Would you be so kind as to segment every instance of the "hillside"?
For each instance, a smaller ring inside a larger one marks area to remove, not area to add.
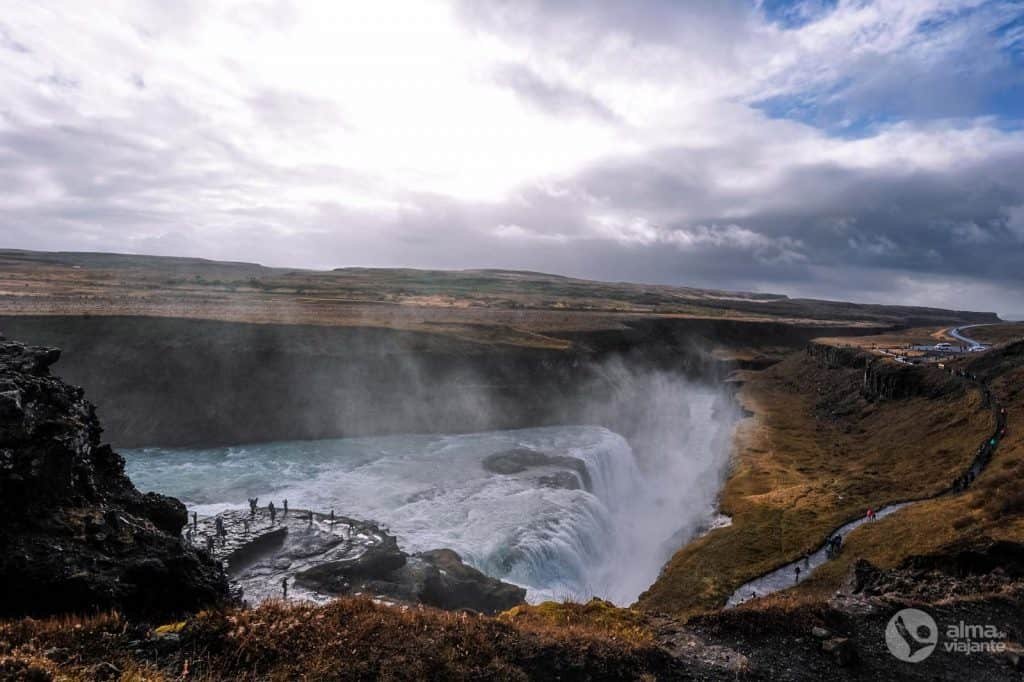
[[[795,561],[822,544],[835,527],[889,504],[938,496],[849,533],[840,559],[826,563],[786,596],[826,598],[840,587],[856,560],[865,559],[885,568],[895,568],[912,555],[940,554],[978,543],[1024,540],[1020,493],[1013,484],[1024,449],[1017,425],[1024,408],[1020,386],[1024,363],[1024,344],[1017,343],[951,363],[952,368],[975,374],[991,389],[993,400],[1008,411],[1007,436],[972,488],[960,494],[944,495],[958,475],[970,466],[980,445],[991,437],[995,421],[982,389],[937,367],[908,367],[838,343],[817,342],[765,371],[745,373],[739,397],[752,415],[739,429],[733,470],[720,495],[720,509],[732,517],[732,525],[712,532],[681,549],[667,565],[661,577],[638,601],[639,608],[688,615],[717,610],[742,583],[788,562]],[[871,336],[857,339],[864,346]]]
[[[994,314],[915,307],[871,305],[789,298],[779,295],[743,293],[657,285],[598,282],[532,272],[489,270],[444,271],[401,269],[348,268],[324,271],[264,267],[256,264],[208,261],[197,259],[82,253],[52,253],[0,250],[0,314],[159,316],[245,322],[383,327],[448,334],[482,341],[536,347],[563,347],[564,342],[549,333],[621,328],[622,324],[645,318],[700,318],[840,326],[885,327],[998,321]]]

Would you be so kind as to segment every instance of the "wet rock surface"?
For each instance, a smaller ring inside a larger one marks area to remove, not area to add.
[[[581,486],[588,491],[592,489],[592,483],[585,463],[577,457],[551,454],[525,448],[516,448],[488,456],[483,461],[484,468],[489,472],[504,475],[517,474],[531,469],[551,467],[558,467],[571,470],[555,472],[538,478],[541,484],[551,487],[562,487],[576,490]],[[569,472],[575,472],[575,477]],[[571,480],[578,477],[578,481]]]
[[[91,404],[84,399],[82,391],[50,376],[49,368],[59,357],[59,351],[0,340],[0,499],[4,508],[4,522],[0,529],[0,616],[16,616],[118,609],[131,615],[152,616],[193,611],[227,597],[227,584],[211,557],[183,544],[179,534],[186,522],[186,510],[179,501],[161,495],[140,493],[125,475],[123,459],[100,440],[101,428]]]
[[[451,610],[466,609],[491,615],[525,602],[525,589],[489,577],[464,563],[457,553],[447,548],[410,555],[399,548],[396,538],[375,523],[293,509],[271,516],[267,508],[258,508],[254,514],[247,511],[226,511],[214,517],[196,519],[185,533],[185,539],[223,562],[233,585],[247,603],[285,597],[283,582],[288,581],[287,598],[323,602],[340,595],[368,595],[388,601],[423,604]],[[218,519],[223,530],[218,534]]]

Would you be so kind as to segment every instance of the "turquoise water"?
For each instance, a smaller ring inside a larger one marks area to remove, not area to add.
[[[449,546],[483,572],[527,587],[529,599],[602,597],[621,604],[631,603],[654,580],[663,564],[680,543],[714,515],[714,501],[727,464],[732,422],[721,418],[722,398],[715,391],[692,389],[683,408],[672,415],[673,438],[643,462],[620,435],[600,426],[568,426],[454,435],[412,435],[287,442],[204,449],[138,449],[124,452],[129,474],[139,488],[174,495],[202,516],[230,508],[244,508],[248,497],[260,497],[260,504],[287,499],[291,508],[311,508],[381,522],[409,552]],[[572,466],[544,466],[513,474],[494,474],[483,467],[484,457],[513,448],[525,448],[584,461],[592,489],[554,487],[553,473],[584,483]]]

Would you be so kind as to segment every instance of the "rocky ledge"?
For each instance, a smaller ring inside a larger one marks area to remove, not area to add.
[[[232,582],[244,600],[252,603],[285,596],[284,583],[288,584],[287,598],[323,602],[340,595],[368,595],[387,601],[423,604],[449,610],[465,609],[489,615],[523,604],[526,590],[490,577],[465,564],[456,552],[445,548],[410,555],[399,548],[396,538],[376,524],[341,516],[334,517],[293,509],[271,515],[265,507],[254,512],[229,510],[214,517],[196,519],[186,532],[186,540],[223,562]]]
[[[124,473],[124,459],[100,441],[101,429],[92,405],[84,399],[82,391],[50,376],[48,368],[61,356],[57,349],[30,347],[0,338],[0,495],[4,521],[0,528],[0,616],[40,615],[116,609],[133,616],[154,617],[190,612],[226,598],[227,581],[212,557],[183,543],[180,534],[187,520],[185,507],[177,500],[152,493],[141,494]]]

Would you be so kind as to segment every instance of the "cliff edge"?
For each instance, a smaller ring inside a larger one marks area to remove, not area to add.
[[[0,339],[0,500],[3,506],[3,523],[0,527],[0,616],[37,615],[116,609],[134,616],[161,616],[192,611],[221,600],[227,596],[227,581],[211,558],[184,545],[179,535],[187,520],[185,507],[177,500],[153,493],[141,494],[124,473],[124,460],[99,438],[102,430],[91,405],[80,390],[50,375],[49,368],[60,356],[58,349],[33,347]]]

